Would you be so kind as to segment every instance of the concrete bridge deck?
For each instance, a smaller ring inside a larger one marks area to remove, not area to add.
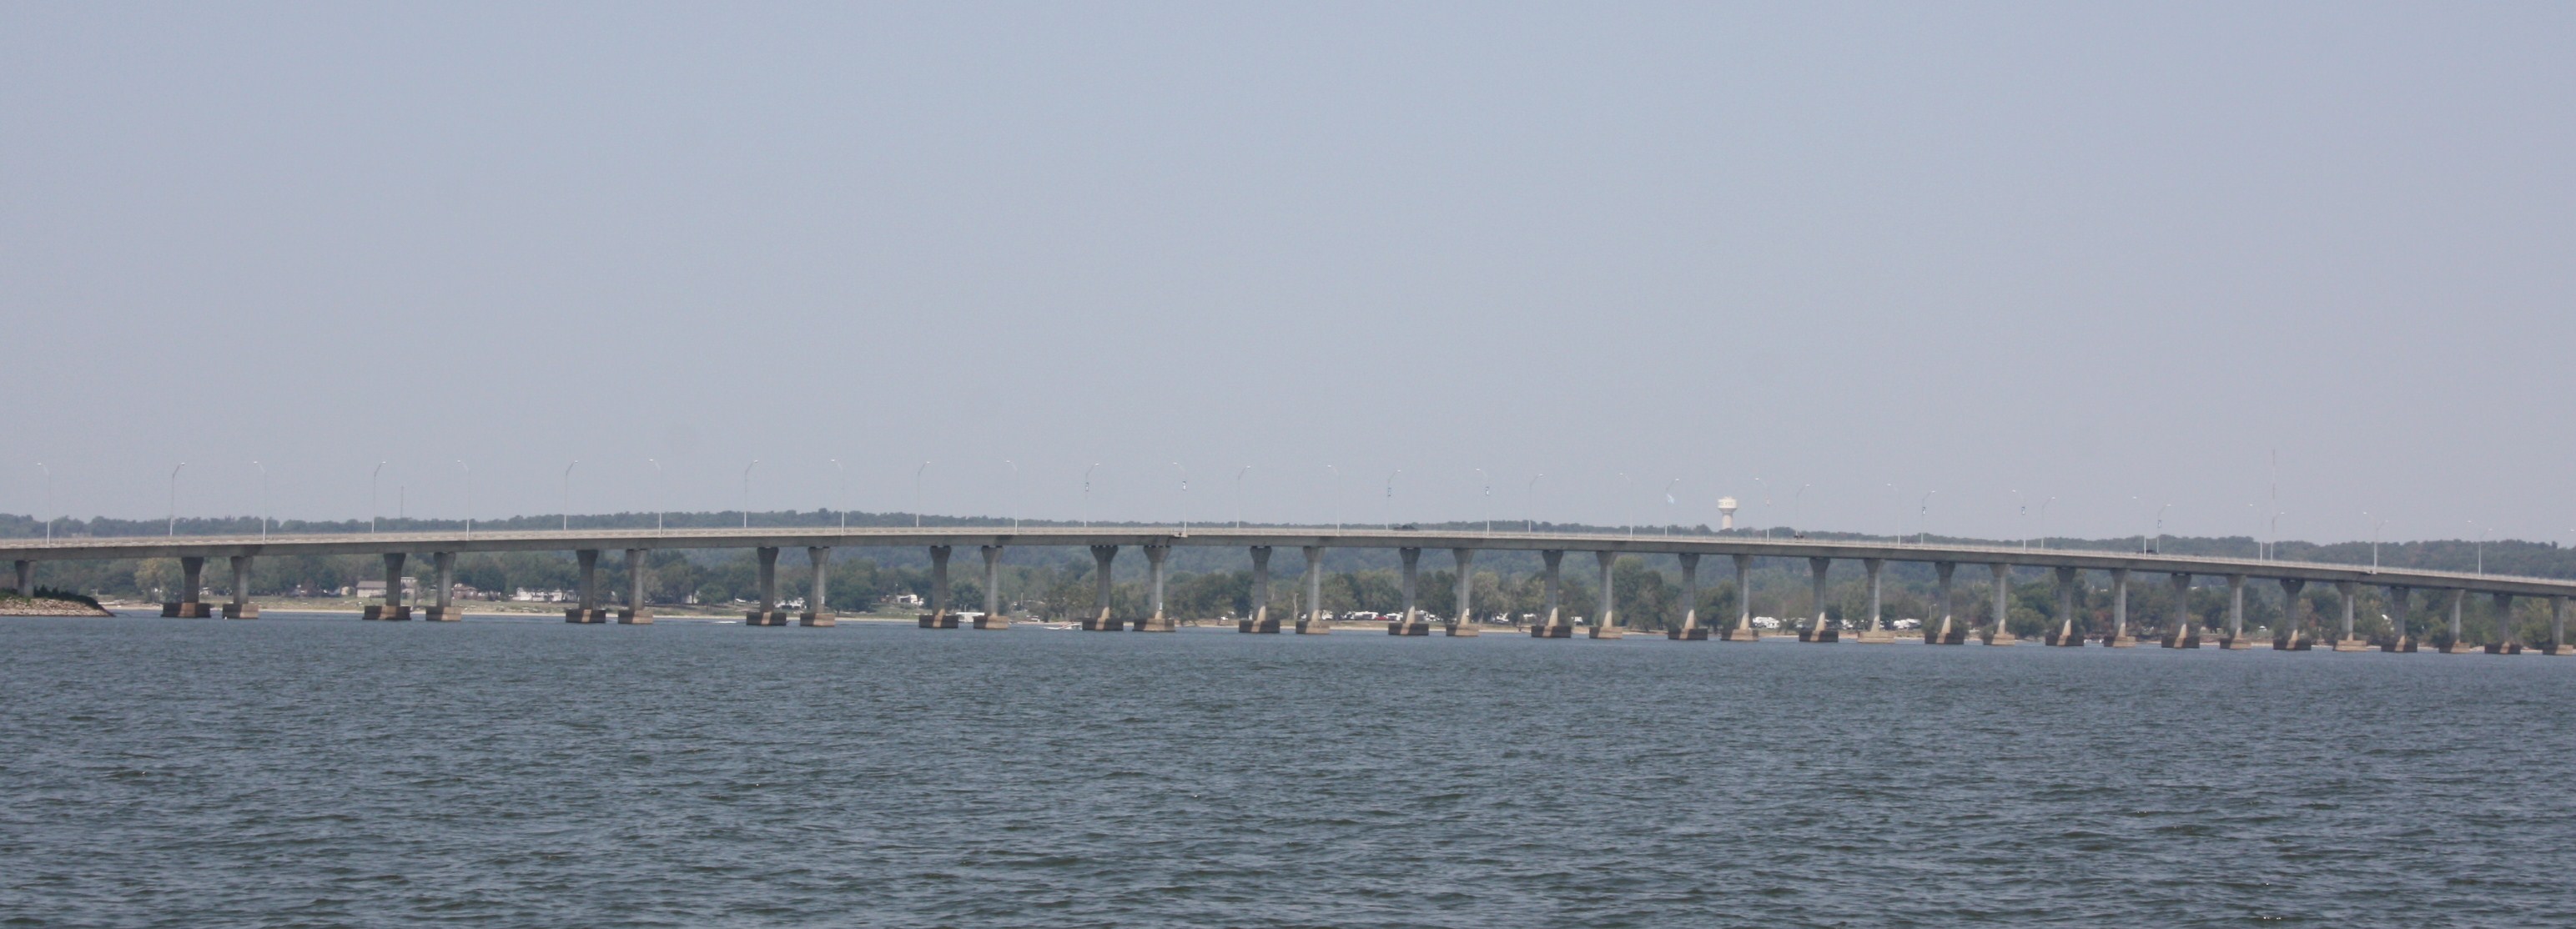
[[[2131,575],[2162,575],[2179,590],[2196,577],[2225,578],[2234,593],[2226,641],[2240,638],[2244,584],[2250,579],[2277,582],[2294,595],[2308,584],[2328,585],[2343,597],[2340,649],[2352,650],[2352,599],[2360,584],[2388,588],[2401,611],[2410,610],[2413,591],[2450,591],[2451,639],[2459,634],[2460,601],[2470,594],[2488,594],[2501,606],[2518,597],[2546,598],[2552,605],[2551,655],[2570,652],[2563,633],[2565,599],[2576,594],[2576,580],[2195,555],[1878,541],[1773,539],[1743,536],[1530,532],[1472,532],[1367,529],[1119,527],[764,528],[512,531],[14,540],[0,545],[0,559],[15,562],[19,590],[31,590],[33,568],[44,560],[178,558],[188,578],[172,615],[208,615],[198,598],[204,559],[230,559],[240,591],[252,560],[261,556],[375,554],[384,557],[389,577],[386,618],[407,618],[396,576],[408,555],[429,554],[440,570],[438,618],[453,618],[445,581],[458,552],[569,551],[579,553],[584,581],[583,605],[566,612],[575,622],[602,620],[595,570],[600,551],[623,551],[633,566],[653,549],[750,548],[760,553],[764,605],[751,618],[776,625],[774,559],[782,549],[805,548],[820,567],[831,548],[926,546],[933,554],[934,598],[944,601],[949,551],[962,546],[983,551],[988,575],[997,574],[1001,550],[1016,546],[1088,547],[1104,569],[1120,549],[1137,548],[1149,557],[1152,613],[1138,628],[1171,628],[1161,609],[1164,556],[1175,547],[1238,547],[1252,550],[1256,576],[1267,581],[1269,552],[1282,547],[1305,551],[1310,589],[1320,578],[1320,552],[1337,548],[1393,549],[1403,553],[1407,618],[1390,625],[1402,634],[1426,634],[1413,607],[1417,557],[1422,550],[1450,550],[1463,569],[1480,550],[1540,551],[1548,571],[1549,617],[1533,635],[1567,636],[1554,602],[1560,562],[1565,552],[1594,552],[1601,572],[1603,601],[1591,635],[1619,635],[1608,582],[1610,561],[1621,554],[1669,554],[1681,558],[1686,592],[1696,592],[1697,563],[1707,555],[1731,558],[1741,578],[1751,558],[1808,559],[1821,603],[1825,572],[1832,561],[1858,561],[1869,575],[1871,615],[1861,641],[1882,640],[1878,612],[1880,568],[1889,561],[1933,563],[1940,575],[1942,627],[1926,638],[1963,639],[1966,627],[1952,625],[1951,572],[1959,564],[1985,565],[1999,577],[2013,567],[2053,570],[2069,607],[2077,571],[2107,571],[2114,587],[2114,627],[2104,644],[2127,645],[2126,591]],[[818,570],[807,623],[826,624],[824,572]],[[1273,631],[1266,605],[1256,603],[1246,631]],[[648,620],[639,589],[629,592],[626,614]],[[1839,638],[1818,616],[1809,633],[1816,642]],[[1750,638],[1749,614],[1719,638]],[[256,609],[237,593],[225,612],[256,615]],[[1707,637],[1695,614],[1683,623],[1689,638]],[[2194,635],[2169,636],[2168,646],[2199,645]],[[985,617],[998,617],[998,603],[988,602]],[[934,618],[947,614],[942,601],[931,610]],[[2413,651],[2413,642],[2382,643]],[[2519,650],[2519,642],[2491,645]]]

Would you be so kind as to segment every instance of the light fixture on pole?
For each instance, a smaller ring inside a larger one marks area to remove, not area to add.
[[[1172,466],[1180,472],[1180,499],[1178,535],[1186,536],[1188,515],[1187,504],[1188,477],[1185,466],[1178,462],[1171,462]]]
[[[840,532],[846,534],[846,468],[837,458],[826,459],[836,468],[836,490],[834,508],[838,516],[838,527]]]
[[[1339,475],[1337,466],[1332,464],[1324,465],[1330,479],[1327,492],[1328,498],[1337,497],[1340,489]],[[1338,535],[1342,528],[1344,514],[1340,508],[1340,504],[1338,500],[1329,505],[1335,518],[1335,531]]]
[[[53,511],[51,503],[51,492],[52,486],[49,466],[42,462],[36,463],[42,473],[45,487],[43,502],[45,512],[49,514]],[[48,514],[45,519],[44,534],[45,541],[49,543],[51,539],[51,527],[56,518]]]
[[[1928,501],[1932,496],[1937,495],[1937,491],[1927,491],[1919,501],[1918,512],[1918,533],[1917,544],[1928,544]]]
[[[1683,478],[1677,477],[1669,480],[1663,491],[1663,495],[1669,507],[1676,508],[1676,512],[1670,513],[1671,518],[1668,522],[1666,529],[1666,536],[1671,536],[1673,524],[1678,522],[1677,507],[1677,500],[1672,493],[1672,487],[1678,484]]]
[[[577,465],[579,460],[575,459],[569,462],[563,473],[563,508],[560,527],[563,531],[568,531],[570,506],[569,499],[569,476]]]
[[[1082,494],[1083,527],[1090,528],[1093,513],[1090,501],[1092,473],[1101,465],[1095,462],[1085,470],[1081,486]]]
[[[371,472],[370,485],[370,514],[369,535],[376,534],[378,530],[377,521],[380,507],[378,501],[378,481],[382,468],[387,463],[381,460]]]
[[[1544,477],[1544,473],[1537,473],[1525,485],[1525,534],[1534,534],[1534,487],[1538,480]]]
[[[1239,469],[1235,479],[1235,483],[1237,491],[1238,517],[1234,524],[1236,529],[1239,533],[1244,525],[1245,502],[1243,494],[1243,478],[1254,466],[1246,464]]]
[[[1490,501],[1492,489],[1490,477],[1483,468],[1473,468],[1479,475],[1482,488],[1482,503],[1484,523],[1484,534],[1488,536],[1492,535],[1491,505]]]
[[[751,501],[749,479],[753,470],[760,462],[757,458],[747,464],[742,474],[742,504],[741,527],[747,529]]]
[[[922,486],[923,474],[932,462],[926,459],[916,468],[915,487],[915,512],[914,516],[915,528],[919,528],[922,524],[923,494]]]
[[[2372,525],[2372,556],[2371,573],[2377,574],[2379,566],[2379,547],[2382,529],[2386,523],[2386,519],[2377,519],[2366,511],[2362,514]]]
[[[1397,469],[1388,476],[1385,487],[1386,527],[1390,532],[1394,529],[1393,517],[1392,488],[1395,477],[1401,474],[1401,469]]]
[[[2476,574],[2483,576],[2483,547],[2487,537],[2488,529],[2473,520],[2468,520],[2468,524],[2478,529],[2479,534],[2476,549]]]
[[[1804,531],[1794,524],[1803,523],[1802,497],[1804,491],[1813,485],[1809,483],[1802,483],[1799,489],[1793,493],[1792,516],[1794,537],[1804,537]]]
[[[472,507],[471,488],[471,473],[470,466],[462,460],[455,460],[464,473],[465,535],[470,539],[472,535],[474,522],[474,512]]]
[[[185,466],[186,462],[179,462],[174,468],[170,475],[169,482],[169,507],[167,535],[175,538],[175,493],[176,481],[180,472]]]
[[[2048,548],[2047,519],[2049,509],[2056,497],[2052,496],[2043,501],[2038,517],[2038,529],[2040,533],[2039,546],[2043,551]]]
[[[2150,550],[2160,552],[2163,534],[2162,527],[2164,515],[2171,507],[2170,502],[2161,506],[2157,513],[2154,528],[2155,534],[2154,543]]]
[[[260,499],[260,536],[264,542],[268,536],[268,524],[269,488],[267,476],[264,465],[255,459],[252,463],[259,472],[261,488]]]
[[[665,517],[667,513],[667,483],[664,469],[656,459],[648,458],[647,463],[654,468],[656,476],[656,534],[665,531]]]
[[[1020,528],[1018,482],[1019,470],[1014,461],[1005,459],[1005,464],[1010,468],[1011,474],[1010,494],[1011,520],[1013,529],[1016,533]]]

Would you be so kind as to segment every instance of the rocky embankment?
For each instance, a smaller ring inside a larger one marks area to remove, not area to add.
[[[0,594],[0,616],[86,616],[97,617],[112,616],[110,612],[94,605],[78,601],[43,597],[23,597],[12,594]]]

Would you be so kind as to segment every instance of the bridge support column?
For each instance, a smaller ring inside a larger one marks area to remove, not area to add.
[[[1134,630],[1142,632],[1176,632],[1176,620],[1166,615],[1165,606],[1166,571],[1165,562],[1170,550],[1168,544],[1148,544],[1144,549],[1148,560],[1149,586],[1148,618],[1137,624]]]
[[[2161,643],[2163,647],[2194,649],[2202,647],[2200,624],[2191,612],[2188,600],[2192,574],[2179,572],[2168,575],[2174,599],[2170,611],[2167,631]]]
[[[2369,643],[2354,636],[2355,617],[2358,583],[2351,581],[2338,581],[2334,585],[2340,601],[2341,616],[2340,635],[2333,643],[2332,650],[2338,652],[2367,650]]]
[[[1885,627],[1882,609],[1882,574],[1884,563],[1883,559],[1863,559],[1868,591],[1868,624],[1857,640],[1864,644],[1889,644],[1895,640],[1894,632]]]
[[[931,560],[930,597],[927,612],[916,615],[919,628],[954,629],[959,627],[959,621],[950,609],[951,589],[949,571],[952,546],[934,545],[928,547]]]
[[[33,575],[34,569],[34,560],[20,559],[14,562],[16,589],[18,596],[31,599],[35,594]]]
[[[777,608],[778,592],[776,574],[776,563],[781,549],[774,547],[756,547],[758,600],[755,610],[745,612],[745,626],[785,626],[788,621],[788,616]]]
[[[2136,638],[2127,632],[2127,599],[2130,570],[2126,568],[2116,568],[2112,570],[2113,580],[2113,629],[2111,635],[2104,639],[2103,646],[2117,648],[2134,647],[2137,643]]]
[[[1118,550],[1117,545],[1092,545],[1090,550],[1095,559],[1096,599],[1096,614],[1081,622],[1081,628],[1090,631],[1123,631],[1124,621],[1113,616],[1114,586],[1113,563]]]
[[[617,622],[621,624],[652,624],[653,615],[647,602],[646,585],[646,561],[648,549],[631,548],[623,551],[627,570],[627,588],[624,606],[617,611]]]
[[[2019,641],[2009,630],[2010,564],[1997,563],[1990,565],[1992,576],[1992,621],[1984,640],[1990,646],[2014,645]]]
[[[404,553],[397,552],[381,555],[386,579],[382,603],[364,607],[362,614],[363,620],[407,620],[411,618],[409,608],[402,603],[401,573],[406,557]]]
[[[2244,595],[2247,576],[2242,574],[2228,575],[2230,603],[2226,631],[2219,644],[2220,649],[2231,650],[2246,650],[2252,645],[2243,635]]]
[[[1473,577],[1471,565],[1475,550],[1467,548],[1452,549],[1456,567],[1455,592],[1452,618],[1445,629],[1448,636],[1455,637],[1472,637],[1480,634],[1480,625],[1475,621],[1472,603]]]
[[[1700,557],[1698,553],[1679,553],[1677,559],[1681,572],[1681,621],[1677,627],[1667,630],[1667,637],[1673,640],[1700,641],[1708,639],[1708,631],[1700,622],[1697,612],[1697,605],[1700,598],[1697,574]]]
[[[2519,654],[2522,650],[2512,612],[2513,597],[2509,594],[2499,593],[2491,595],[2496,627],[2492,640],[2483,647],[2487,654]]]
[[[2452,589],[2449,601],[2449,620],[2447,634],[2435,643],[2438,652],[2448,654],[2462,653],[2472,649],[2464,642],[2463,627],[2464,604],[2467,593],[2466,589]]]
[[[1281,630],[1279,621],[1269,615],[1268,603],[1270,583],[1269,561],[1272,551],[1271,546],[1252,546],[1249,551],[1253,567],[1249,594],[1248,617],[1238,622],[1238,632],[1252,634],[1278,634]]]
[[[2419,650],[2419,643],[2411,634],[2411,588],[2392,585],[2388,587],[2390,611],[2388,615],[2392,627],[2388,639],[2380,644],[2384,652],[2415,652]]]
[[[1401,618],[1388,623],[1389,635],[1406,636],[1428,636],[1429,630],[1427,622],[1421,620],[1417,605],[1419,548],[1399,548],[1401,567],[1401,585],[1403,608]]]
[[[972,624],[974,629],[1005,630],[1012,626],[1006,606],[999,592],[1001,581],[1000,564],[1006,548],[1000,544],[980,547],[985,565],[985,606],[983,612]]]
[[[1828,604],[1826,599],[1827,575],[1830,564],[1830,558],[1811,557],[1812,593],[1815,616],[1810,628],[1799,633],[1800,642],[1832,643],[1839,640],[1838,630],[1831,627],[1828,616]]]
[[[1937,608],[1941,616],[1936,629],[1927,617],[1924,640],[1927,644],[1944,645],[1964,644],[1967,630],[1954,622],[1953,576],[1957,564],[1949,562],[1935,562],[1937,584]]]
[[[600,600],[598,592],[598,569],[599,550],[577,550],[579,586],[579,606],[565,610],[566,621],[573,623],[600,623],[605,621],[604,613],[599,607]]]
[[[2542,654],[2556,656],[2576,655],[2576,644],[2572,644],[2567,641],[2565,629],[2566,596],[2551,596],[2551,639]]]
[[[2058,599],[2059,628],[2044,638],[2044,645],[2059,647],[2081,647],[2085,640],[2083,629],[2076,624],[2076,589],[2080,580],[2078,569],[2071,567],[2057,567],[2054,572]]]
[[[203,582],[202,577],[204,558],[196,556],[180,557],[183,577],[180,589],[174,593],[173,599],[164,603],[161,615],[165,617],[188,618],[206,618],[211,615],[202,599]]]
[[[433,563],[434,605],[423,612],[423,619],[435,622],[452,622],[461,620],[462,610],[453,605],[455,552],[432,552]]]
[[[2314,643],[2305,633],[2303,614],[2306,606],[2302,594],[2306,581],[2283,578],[2280,583],[2284,590],[2285,600],[2281,629],[2275,631],[2274,646],[2275,650],[2309,650]]]
[[[1305,561],[1304,583],[1305,587],[1303,610],[1295,628],[1296,634],[1307,635],[1329,634],[1331,630],[1329,618],[1320,603],[1323,547],[1319,546],[1303,546],[1301,550]]]
[[[828,606],[828,582],[833,552],[831,547],[809,546],[810,587],[805,610],[798,615],[799,625],[810,627],[836,627],[837,617]]]
[[[1599,607],[1597,616],[1588,630],[1589,637],[1596,639],[1615,639],[1623,637],[1625,631],[1617,622],[1613,567],[1618,553],[1611,551],[1595,552],[1599,570]]]
[[[222,608],[222,616],[229,619],[253,619],[258,617],[259,611],[249,592],[253,564],[251,555],[233,555],[229,560],[232,571],[231,600]]]
[[[1721,636],[1722,641],[1749,642],[1758,642],[1760,637],[1752,622],[1752,612],[1750,604],[1750,564],[1752,557],[1746,554],[1735,554],[1731,556],[1735,570],[1736,582],[1736,597],[1739,607],[1739,614],[1734,625]]]
[[[1531,627],[1529,633],[1533,638],[1571,638],[1572,626],[1564,621],[1560,603],[1562,550],[1541,552],[1544,569],[1544,615],[1540,624]]]

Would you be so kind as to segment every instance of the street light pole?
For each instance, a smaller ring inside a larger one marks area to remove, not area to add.
[[[1171,462],[1172,466],[1180,472],[1180,494],[1181,492],[1178,535],[1187,536],[1187,520],[1188,516],[1187,505],[1188,476],[1185,466],[1178,462]]]
[[[2160,506],[2155,522],[2155,539],[2154,550],[2160,551],[2163,532],[2162,527],[2164,515],[2170,508],[2172,504],[2168,503]]]
[[[1534,486],[1539,479],[1545,477],[1544,473],[1540,473],[1533,476],[1525,486],[1525,534],[1534,534]]]
[[[1917,544],[1928,544],[1928,502],[1931,496],[1937,495],[1937,491],[1927,491],[1919,501],[1918,512],[1918,533]]]
[[[560,527],[563,531],[568,531],[569,523],[569,476],[578,464],[578,459],[569,462],[563,473],[563,509]]]
[[[2030,546],[2030,538],[2028,520],[2029,514],[2025,499],[2021,491],[2014,489],[2009,491],[2015,496],[2017,515],[2017,528],[2023,536],[2021,547],[2026,551]]]
[[[175,538],[175,491],[176,481],[180,472],[185,466],[186,462],[179,462],[174,468],[170,475],[169,484],[169,507],[167,535]]]
[[[1082,506],[1083,516],[1083,526],[1089,529],[1093,513],[1089,503],[1091,487],[1091,475],[1101,463],[1095,463],[1085,470],[1081,487],[1083,496]]]
[[[1766,520],[1770,519],[1767,508],[1772,502],[1768,494],[1767,485],[1762,478],[1757,476],[1752,478],[1753,482],[1757,484],[1757,488],[1764,511],[1761,516]],[[1770,528],[1767,524],[1763,529],[1763,538],[1767,540],[1770,536]]]
[[[378,481],[382,467],[387,463],[381,460],[371,472],[370,485],[370,525],[369,534],[374,535],[378,532],[377,519],[379,510],[378,495]]]
[[[1237,492],[1238,516],[1234,526],[1239,533],[1242,529],[1245,521],[1245,500],[1243,494],[1243,478],[1253,466],[1246,464],[1239,469],[1235,481]]]
[[[1492,533],[1491,505],[1490,501],[1492,489],[1490,475],[1481,467],[1471,469],[1479,473],[1482,490],[1482,504],[1484,524],[1484,534],[1490,537]]]
[[[36,464],[44,476],[44,498],[43,503],[45,511],[50,514],[52,510],[51,501],[51,489],[52,485],[49,467],[43,461]],[[49,543],[51,539],[51,526],[55,520],[54,516],[47,515],[44,530],[44,539]]]
[[[657,499],[656,524],[657,533],[665,531],[665,517],[667,513],[667,483],[664,470],[656,459],[648,458],[646,462],[653,467],[656,473],[656,495]]]
[[[1328,497],[1336,496],[1340,485],[1337,465],[1325,464],[1329,479]],[[1340,509],[1339,501],[1337,500],[1329,505],[1335,517],[1335,530],[1337,534],[1342,531],[1343,522],[1346,514]]]
[[[471,498],[471,473],[470,466],[462,460],[454,460],[464,472],[464,495],[466,528],[465,533],[466,537],[470,539],[472,535],[474,520],[474,514]]]
[[[1793,493],[1792,514],[1793,523],[1802,522],[1803,515],[1802,504],[1803,492],[1813,485],[1809,483],[1802,483],[1801,487]],[[1793,525],[1793,536],[1803,536],[1803,530],[1798,529]]]
[[[2381,529],[2384,527],[2386,520],[2373,517],[2368,511],[2363,512],[2366,521],[2372,521],[2372,560],[2371,573],[2377,573],[2379,566],[2379,549]]]
[[[834,502],[834,509],[838,517],[839,532],[846,534],[846,467],[836,458],[826,459],[836,468],[836,490]]]
[[[1393,519],[1392,488],[1395,477],[1401,474],[1401,469],[1397,469],[1388,476],[1385,487],[1386,515],[1386,527],[1390,532],[1393,528]]]
[[[2049,540],[2046,519],[2050,507],[2056,497],[2052,496],[2043,501],[2038,518],[2038,528],[2040,533],[2039,546],[2041,550],[2047,550]]]
[[[1671,494],[1672,487],[1678,484],[1683,478],[1677,477],[1670,480],[1663,490],[1668,506],[1675,508],[1675,512],[1668,513],[1669,520],[1666,529],[1667,538],[1672,534],[1673,523],[1677,523],[1678,519],[1676,498]]]
[[[922,479],[924,472],[931,461],[926,460],[916,468],[915,491],[916,502],[915,509],[915,527],[919,528],[921,524],[923,504]]]
[[[264,542],[268,536],[268,528],[269,486],[264,464],[254,459],[253,464],[259,470],[261,486],[260,507],[261,538]]]
[[[752,472],[760,462],[757,458],[748,463],[742,474],[742,505],[741,524],[742,528],[748,529],[748,517],[751,501],[749,479]]]
[[[1016,533],[1020,527],[1018,482],[1019,470],[1014,461],[1005,459],[1005,463],[1011,470],[1011,484],[1010,489],[1011,515],[1012,527]]]
[[[2476,548],[2476,574],[2483,576],[2483,546],[2487,536],[2488,529],[2471,520],[2470,525],[2477,526],[2479,533],[2478,542]]]

